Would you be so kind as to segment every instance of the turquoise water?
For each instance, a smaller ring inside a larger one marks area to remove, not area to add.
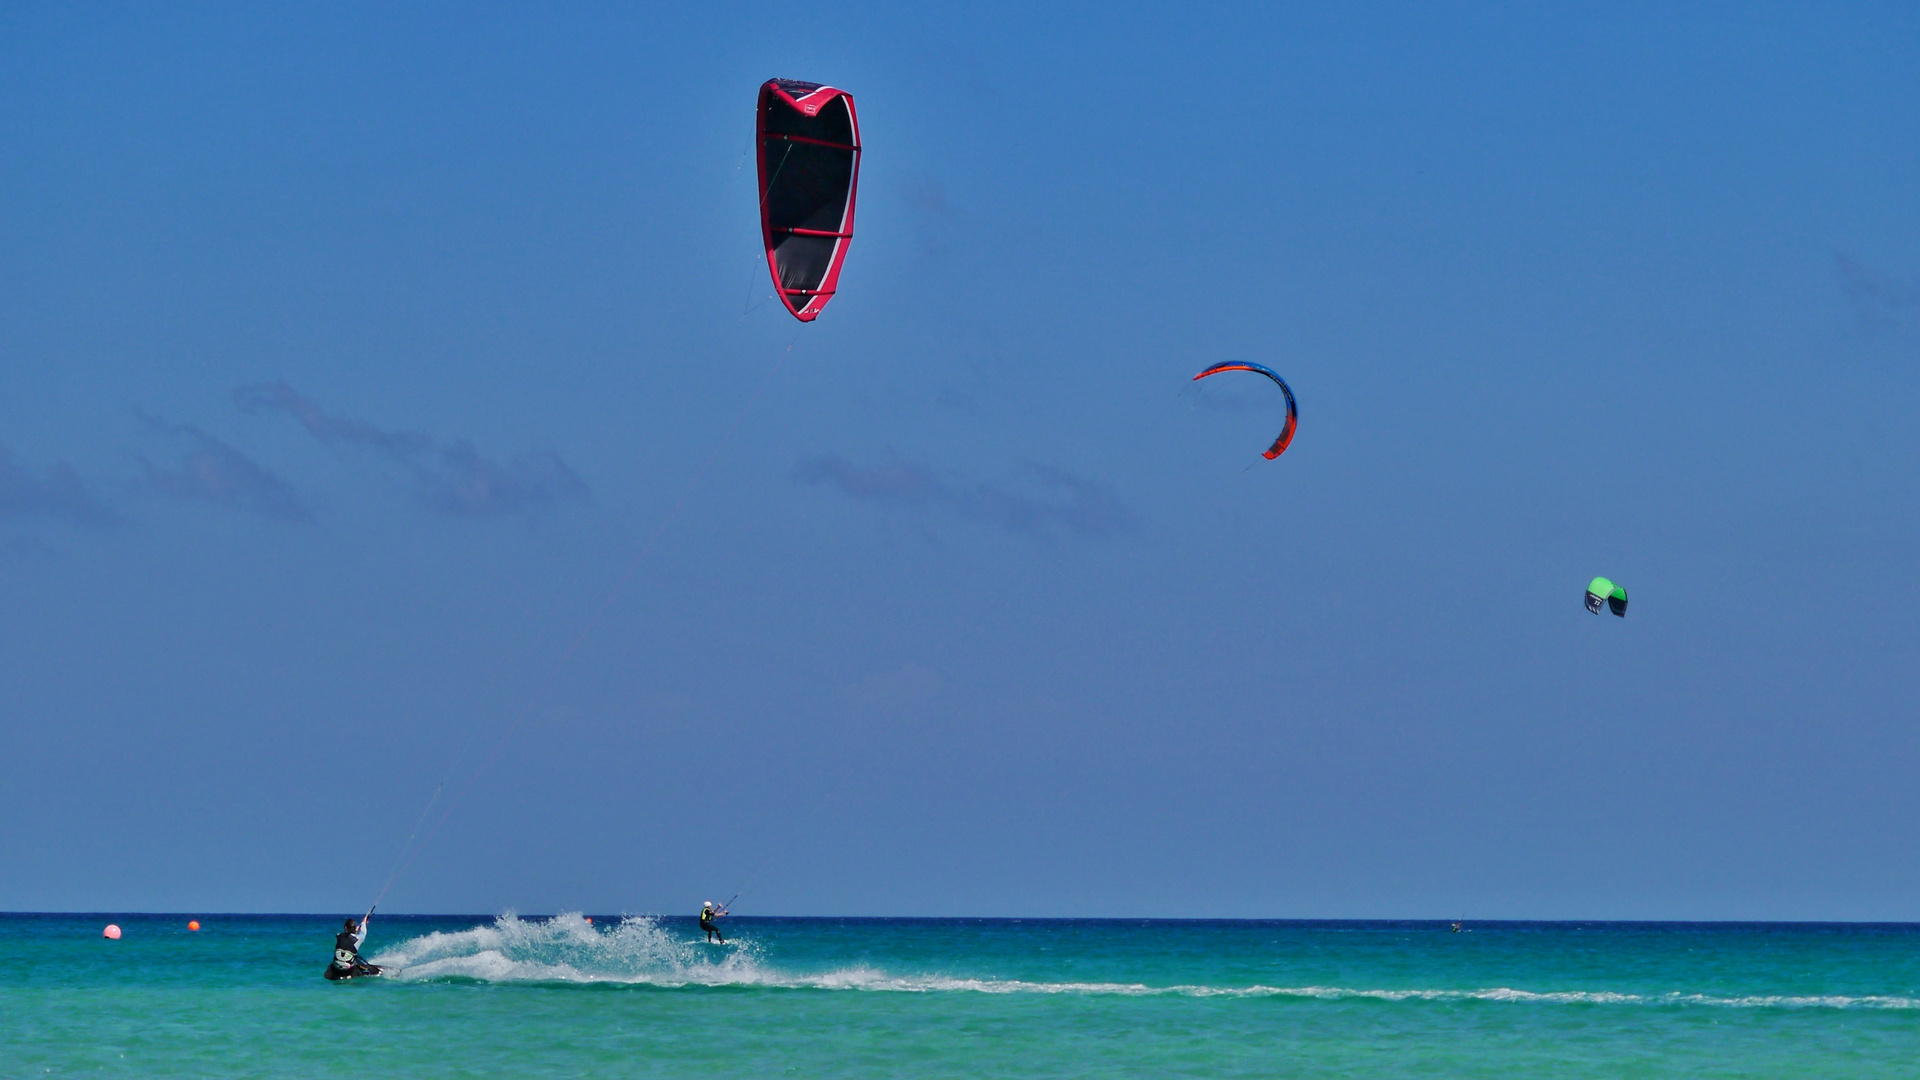
[[[1444,923],[727,919],[736,946],[707,946],[690,918],[376,918],[365,954],[399,971],[394,978],[335,985],[322,980],[337,916],[198,916],[205,929],[189,933],[185,916],[0,915],[0,940],[14,972],[0,992],[0,1075],[511,1077],[793,1076],[1604,1077],[1645,1076],[1913,1077],[1920,1074],[1920,926],[1672,924],[1476,924],[1456,935]],[[117,943],[99,936],[108,920],[126,931]]]

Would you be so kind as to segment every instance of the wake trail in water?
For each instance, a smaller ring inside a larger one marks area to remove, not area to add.
[[[611,928],[598,927],[576,912],[541,920],[523,920],[509,912],[488,925],[451,933],[432,933],[404,941],[371,958],[399,982],[462,981],[510,984],[600,984],[662,987],[746,987],[836,991],[1123,996],[1130,997],[1253,998],[1417,1002],[1475,1002],[1564,1005],[1819,1009],[1920,1010],[1920,998],[1894,995],[1720,995],[1680,992],[1651,994],[1604,991],[1532,991],[1503,987],[1468,989],[1371,989],[1322,986],[1208,986],[1089,981],[1060,982],[952,976],[938,973],[898,975],[861,965],[811,972],[782,970],[768,963],[754,941],[739,941],[722,948],[670,934],[652,917],[628,916]]]

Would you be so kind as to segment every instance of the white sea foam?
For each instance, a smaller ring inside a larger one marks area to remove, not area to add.
[[[370,959],[404,980],[463,979],[492,982],[631,983],[670,986],[779,984],[757,962],[750,947],[732,947],[720,953],[703,944],[669,936],[652,918],[628,917],[609,929],[598,929],[579,913],[562,914],[547,920],[523,920],[509,912],[488,925],[453,933],[433,933],[405,941]]]
[[[952,976],[941,974],[895,975],[862,965],[817,972],[780,971],[764,963],[752,941],[720,950],[667,933],[650,917],[628,917],[612,928],[597,928],[577,912],[543,920],[522,920],[509,912],[488,925],[453,933],[433,933],[405,941],[371,958],[401,981],[466,980],[500,983],[602,983],[668,987],[733,986],[874,992],[1279,998],[1342,1000],[1526,1003],[1562,1005],[1621,1005],[1793,1009],[1920,1009],[1920,998],[1887,995],[1723,996],[1695,993],[1638,994],[1609,991],[1533,991],[1504,987],[1472,989],[1373,989],[1321,986],[1160,986],[1127,982],[1053,982]]]

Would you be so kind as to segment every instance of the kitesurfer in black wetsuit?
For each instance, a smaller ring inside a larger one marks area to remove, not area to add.
[[[725,915],[724,910],[716,910],[709,900],[703,903],[703,908],[699,917],[700,928],[707,933],[707,939],[710,943],[717,938],[721,943],[726,942],[714,920]]]
[[[379,975],[382,969],[367,963],[359,956],[358,947],[364,939],[364,933],[358,923],[351,919],[346,919],[342,932],[336,936],[336,946],[333,959],[326,974],[329,979],[337,980],[365,975]]]

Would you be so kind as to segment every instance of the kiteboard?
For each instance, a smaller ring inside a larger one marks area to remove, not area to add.
[[[347,981],[357,978],[368,978],[381,976],[385,973],[380,966],[363,964],[350,969],[343,970],[329,964],[325,970],[324,977],[330,981]]]

